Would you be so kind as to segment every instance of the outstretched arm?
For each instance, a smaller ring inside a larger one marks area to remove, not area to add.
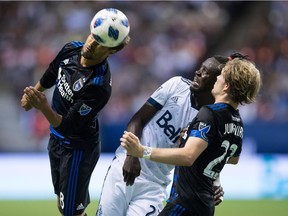
[[[191,166],[201,153],[207,148],[208,144],[207,142],[200,138],[194,137],[190,137],[183,148],[153,148],[142,145],[139,140],[137,136],[130,132],[125,131],[120,141],[122,146],[126,149],[128,154],[130,154],[135,157],[138,157],[152,160],[158,162],[175,165],[184,166]]]

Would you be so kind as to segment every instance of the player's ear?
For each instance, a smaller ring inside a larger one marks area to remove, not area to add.
[[[225,84],[223,90],[224,92],[228,93],[230,90],[230,84],[229,84],[225,82]]]

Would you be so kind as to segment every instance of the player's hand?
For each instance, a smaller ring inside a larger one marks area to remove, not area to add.
[[[139,159],[135,157],[128,155],[127,155],[122,169],[123,171],[124,183],[125,181],[127,186],[132,185],[134,184],[135,178],[139,176],[140,175],[141,167]]]
[[[214,190],[214,196],[215,206],[219,205],[224,199],[224,192],[222,187],[221,185],[219,186],[213,186]]]
[[[21,107],[25,109],[25,111],[29,111],[32,107],[27,100],[27,95],[24,93],[21,99]]]
[[[131,132],[124,131],[124,133],[120,139],[121,146],[125,148],[127,150],[127,154],[136,157],[143,157],[144,152],[144,148],[140,142],[139,138]]]
[[[24,94],[26,94],[26,96],[25,96],[28,103],[33,107],[39,110],[42,110],[46,108],[49,104],[46,97],[44,93],[37,90],[33,87],[26,87],[24,90]]]
[[[183,142],[185,141],[187,134],[186,134],[188,130],[187,126],[186,128],[184,128],[180,131],[180,135],[178,140],[177,141],[178,145],[179,145]]]

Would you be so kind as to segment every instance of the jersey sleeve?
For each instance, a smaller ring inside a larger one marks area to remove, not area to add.
[[[205,106],[203,106],[199,111],[195,118],[193,120],[189,127],[190,134],[188,135],[191,137],[197,137],[202,139],[208,143],[209,144],[210,144],[213,138],[214,137],[215,137],[216,130],[214,121],[213,114],[211,110]]]
[[[49,66],[41,78],[40,81],[41,86],[47,89],[48,89],[55,85],[57,79],[60,62],[62,61],[64,57],[66,58],[69,53],[75,49],[80,46],[84,46],[82,42],[73,41],[64,45],[63,47],[54,59],[49,65]]]
[[[149,103],[159,110],[164,106],[166,102],[174,92],[177,88],[177,85],[181,82],[181,78],[180,76],[176,76],[176,77],[171,78],[160,86],[150,97],[148,100],[148,104]]]
[[[41,86],[47,89],[48,89],[55,85],[56,79],[57,79],[58,71],[59,66],[61,61],[61,54],[65,48],[64,46],[60,52],[59,52],[55,58],[49,65],[49,66],[41,78],[40,81]]]

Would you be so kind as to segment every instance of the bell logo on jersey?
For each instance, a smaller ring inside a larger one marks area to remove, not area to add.
[[[83,104],[80,108],[78,112],[79,112],[81,116],[82,116],[86,115],[93,109],[85,104]]]
[[[172,114],[167,110],[156,122],[159,127],[164,129],[164,133],[168,136],[170,140],[174,143],[178,140],[180,131],[181,131],[181,129],[180,127],[177,131],[176,129],[173,125],[169,124],[169,122],[172,118]]]

